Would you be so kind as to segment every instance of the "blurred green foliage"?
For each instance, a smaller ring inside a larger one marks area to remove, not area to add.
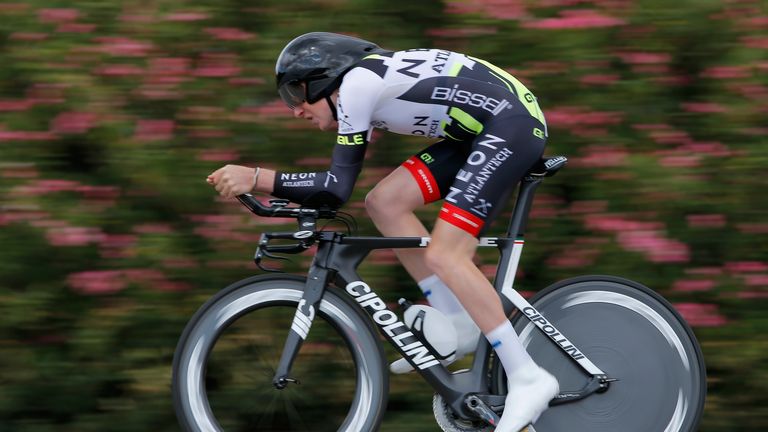
[[[250,260],[259,233],[276,227],[254,219],[235,203],[218,199],[203,179],[226,162],[302,170],[324,168],[333,139],[295,121],[278,100],[273,83],[273,61],[284,44],[299,33],[322,30],[356,34],[388,48],[442,47],[484,58],[513,72],[536,93],[551,126],[548,153],[568,155],[571,165],[539,190],[522,265],[521,290],[536,291],[561,278],[588,273],[611,273],[638,280],[670,298],[694,327],[704,349],[709,375],[709,395],[701,431],[761,431],[768,428],[768,345],[765,341],[768,276],[768,201],[762,196],[768,155],[766,115],[768,111],[768,17],[763,3],[754,0],[602,1],[427,0],[416,2],[373,0],[258,1],[96,1],[29,0],[0,3],[0,388],[0,432],[177,430],[169,392],[172,351],[187,319],[209,296],[233,281],[257,272]],[[365,234],[375,233],[360,203],[377,180],[428,143],[413,137],[385,135],[374,144],[348,210],[357,217]],[[392,377],[392,396],[383,431],[433,431],[430,391],[417,377]],[[390,300],[418,297],[414,282],[382,251],[360,270]],[[429,227],[438,209],[433,204],[420,213]],[[306,258],[285,268],[299,273],[308,263]],[[490,277],[494,255],[482,255]]]

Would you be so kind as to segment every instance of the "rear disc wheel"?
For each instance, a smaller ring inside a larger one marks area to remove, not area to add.
[[[560,282],[544,290],[531,299],[531,305],[612,379],[616,379],[604,393],[595,393],[585,399],[547,409],[529,431],[552,432],[565,430],[599,432],[645,432],[649,431],[682,432],[695,431],[702,413],[706,390],[706,372],[700,348],[691,329],[669,303],[653,291],[638,283],[610,276],[588,276]],[[519,314],[512,320],[523,344],[536,362],[558,378],[561,392],[581,389],[590,377],[576,362],[571,360],[558,346],[523,315]],[[495,365],[493,371],[499,389],[506,389],[501,368]]]

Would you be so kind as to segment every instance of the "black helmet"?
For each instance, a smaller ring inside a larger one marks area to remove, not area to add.
[[[312,103],[329,96],[339,87],[344,74],[363,58],[372,54],[386,52],[375,44],[358,38],[339,34],[323,32],[313,32],[299,36],[286,45],[276,61],[276,81],[279,94],[289,107],[293,108],[305,101]]]

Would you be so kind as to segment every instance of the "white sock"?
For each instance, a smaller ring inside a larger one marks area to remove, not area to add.
[[[520,367],[533,363],[532,359],[520,342],[517,334],[510,321],[506,321],[485,335],[497,354],[507,375],[508,376]]]
[[[453,315],[459,313],[464,312],[464,308],[450,289],[437,275],[432,275],[418,282],[418,284],[431,306],[446,315]]]

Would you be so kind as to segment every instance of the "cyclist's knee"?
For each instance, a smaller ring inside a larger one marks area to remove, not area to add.
[[[381,190],[378,186],[368,192],[365,198],[365,206],[368,213],[372,218],[376,218],[378,216],[392,210],[388,207],[392,200],[388,199],[386,191]]]
[[[426,250],[425,255],[426,264],[429,269],[439,275],[448,270],[460,267],[465,262],[471,262],[471,255],[465,254],[463,250],[452,245],[449,242],[437,241],[433,238]]]
[[[392,217],[401,214],[412,212],[414,208],[408,205],[408,200],[399,200],[397,192],[390,187],[380,185],[375,186],[366,196],[365,201],[365,206],[368,213],[372,218],[383,217]]]

